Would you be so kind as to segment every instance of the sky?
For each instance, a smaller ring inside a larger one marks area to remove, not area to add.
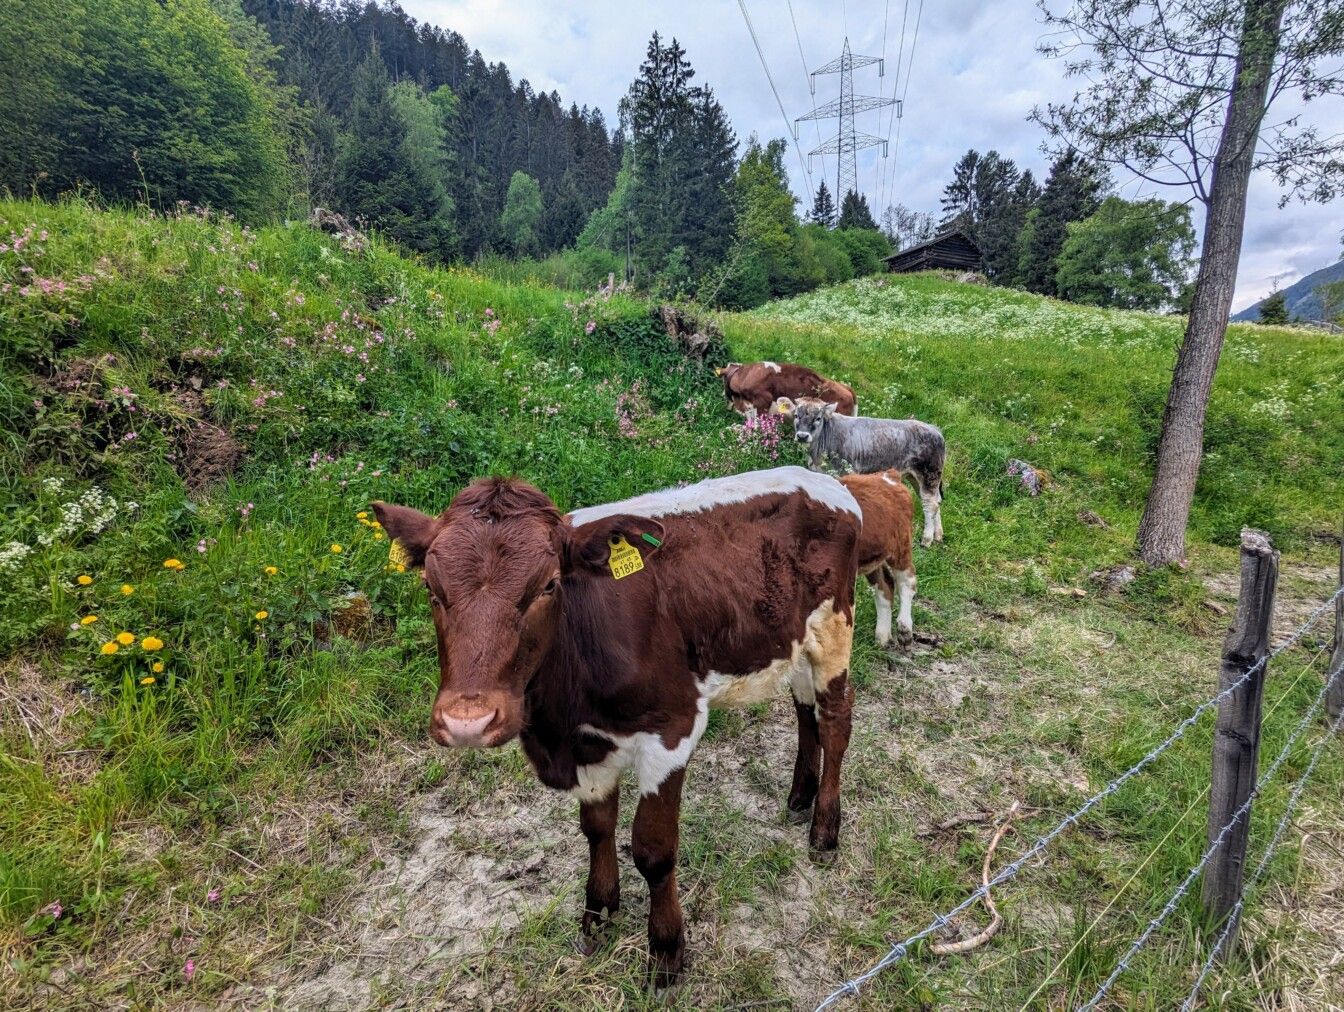
[[[970,148],[999,151],[1044,180],[1049,158],[1041,152],[1042,130],[1026,119],[1033,106],[1069,98],[1077,84],[1065,78],[1063,64],[1035,51],[1045,31],[1034,0],[927,0],[818,0],[745,0],[786,114],[781,114],[736,0],[581,0],[399,0],[410,15],[458,32],[489,61],[505,61],[516,79],[526,78],[537,91],[557,90],[565,101],[599,107],[614,127],[617,105],[636,73],[653,30],[680,40],[700,82],[712,86],[743,142],[754,132],[763,140],[786,135],[794,119],[813,108],[803,61],[811,69],[839,56],[846,35],[855,54],[886,56],[886,77],[879,78],[876,65],[854,72],[856,95],[904,93],[903,115],[894,125],[874,112],[858,115],[858,130],[891,139],[884,162],[880,147],[859,153],[858,179],[876,215],[889,202],[934,212],[954,162]],[[1278,206],[1280,192],[1266,174],[1253,177],[1234,311],[1339,258],[1344,204]],[[1310,118],[1328,134],[1344,130],[1344,99],[1325,99],[1312,105]],[[1189,191],[1160,188],[1116,175],[1120,195],[1186,200]],[[789,154],[790,182],[806,210],[812,201],[798,153]],[[817,77],[817,104],[838,95],[838,75]],[[800,123],[798,146],[804,154],[818,143],[817,123]],[[823,162],[832,191],[835,187],[835,159],[811,159],[812,180],[819,183]],[[835,134],[835,120],[820,123],[820,138]],[[1203,222],[1196,202],[1196,229]]]

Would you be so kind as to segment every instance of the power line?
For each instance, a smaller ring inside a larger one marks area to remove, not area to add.
[[[792,7],[792,0],[787,0],[787,4],[805,80],[808,85],[812,98],[812,111],[815,116],[816,110],[815,92],[804,53],[794,11]],[[814,120],[814,126],[816,130],[817,140],[820,145],[821,138],[819,121]],[[825,178],[825,165],[823,157],[822,166],[822,177]]]
[[[901,114],[897,126],[897,137],[891,166],[888,176],[888,190],[886,203],[890,202],[891,191],[894,187],[895,161],[899,154],[900,134],[903,121],[903,115],[909,90],[922,15],[924,0],[920,0],[908,58],[906,62],[906,80],[898,108]]]
[[[895,99],[900,86],[900,78],[903,64],[908,16],[909,0],[904,0],[900,40],[898,46],[896,71],[893,77],[891,97]],[[882,161],[882,174],[878,197],[879,202],[884,204],[883,195],[886,189],[887,178],[891,174],[896,152],[893,149],[892,158]],[[889,114],[885,135],[890,142],[894,122],[897,118],[897,108],[893,105]]]
[[[890,0],[884,0],[884,12],[882,42],[880,53],[881,58],[879,78],[885,73],[885,51],[887,39]],[[885,144],[884,147],[884,157],[880,160],[876,157],[874,163],[875,199],[880,200],[881,190],[882,168],[885,161]],[[877,133],[881,135],[882,113],[880,106],[877,110]],[[879,83],[879,96],[881,93],[881,87]]]
[[[745,0],[737,0],[768,82],[774,96],[799,160],[800,166],[808,183],[809,191],[812,187],[812,177],[803,157],[773,78],[746,5]]]

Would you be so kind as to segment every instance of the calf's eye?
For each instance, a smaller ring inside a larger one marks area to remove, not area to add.
[[[550,596],[554,594],[558,588],[559,584],[559,579],[555,577],[552,577],[543,588],[541,593],[546,596]]]

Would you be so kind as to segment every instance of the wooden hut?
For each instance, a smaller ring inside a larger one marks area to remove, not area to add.
[[[884,258],[888,271],[900,273],[938,269],[969,271],[980,270],[983,255],[975,242],[964,231],[954,230],[917,245],[908,248]]]

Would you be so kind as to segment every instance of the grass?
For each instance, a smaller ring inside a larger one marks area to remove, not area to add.
[[[568,295],[523,281],[420,266],[377,244],[359,255],[302,226],[244,230],[231,221],[0,201],[0,474],[0,944],[12,969],[0,981],[5,1004],[215,1004],[653,1007],[642,976],[643,884],[623,857],[624,916],[611,946],[585,961],[572,948],[585,851],[569,801],[539,787],[515,746],[490,754],[431,751],[421,729],[435,677],[433,633],[418,580],[389,566],[386,541],[363,513],[376,497],[438,510],[473,475],[518,472],[566,508],[802,456],[737,428],[707,367],[730,357],[801,360],[854,383],[863,411],[938,421],[951,445],[946,545],[919,554],[915,624],[941,642],[902,658],[875,646],[871,601],[861,594],[853,669],[861,698],[846,776],[846,827],[837,864],[817,867],[780,811],[792,760],[791,709],[781,703],[715,716],[688,779],[679,874],[690,928],[691,975],[675,1000],[686,1007],[787,1007],[811,1002],[972,889],[990,829],[980,824],[921,836],[947,815],[1021,801],[1037,811],[1001,848],[1004,862],[1089,792],[1136,760],[1212,690],[1219,624],[1241,525],[1268,528],[1285,555],[1279,624],[1292,624],[1327,593],[1344,455],[1344,345],[1326,336],[1269,328],[1233,327],[1214,395],[1186,571],[1143,572],[1118,595],[1100,595],[1087,575],[1129,557],[1180,321],[1085,309],[927,276],[859,281],[721,320],[726,339],[703,366],[683,359],[639,300]],[[1055,1008],[1087,997],[1200,851],[1210,738],[1204,725],[997,896],[1008,922],[994,943],[965,958],[915,958],[876,979],[865,1007]],[[1317,976],[1315,955],[1339,941],[1329,916],[1327,854],[1289,845],[1247,921],[1247,972],[1223,973],[1216,992],[1230,1009],[1268,1007],[1270,993],[1339,1001],[1338,984]],[[1196,903],[1186,903],[1122,981],[1116,1007],[1167,1008],[1185,992],[1203,935]],[[1272,756],[1317,690],[1321,660],[1302,648],[1270,675],[1265,751]],[[1339,754],[1324,759],[1304,817],[1321,845],[1341,845]],[[1011,457],[1048,470],[1049,488],[1033,499],[1004,474]],[[1257,805],[1254,840],[1262,844],[1288,793],[1278,785]],[[124,630],[134,642],[101,653]]]

